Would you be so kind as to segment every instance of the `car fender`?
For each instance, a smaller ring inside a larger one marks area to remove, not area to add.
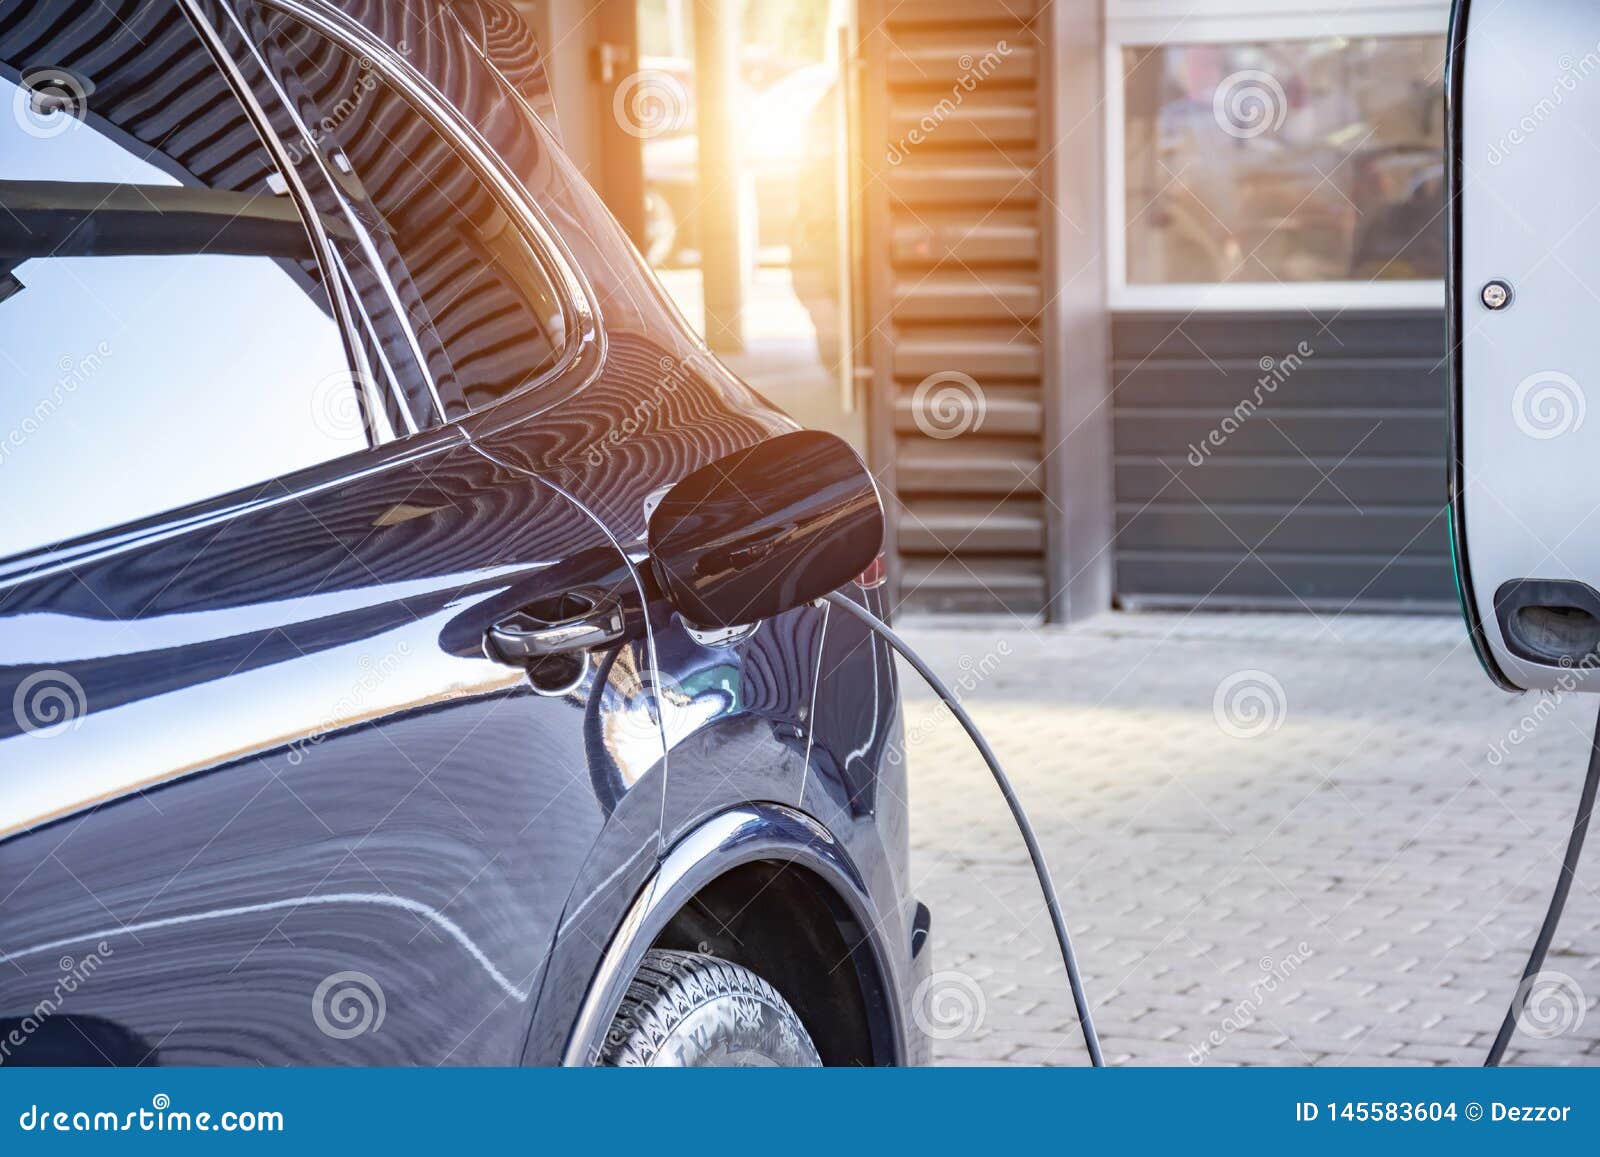
[[[907,1053],[901,1005],[884,987],[894,974],[880,929],[899,925],[878,912],[861,875],[839,840],[815,818],[787,805],[772,802],[747,804],[714,814],[683,835],[658,862],[636,892],[587,981],[559,1059],[566,1066],[592,1065],[642,958],[672,918],[698,892],[717,877],[741,865],[760,860],[788,862],[809,870],[831,890],[845,920],[859,929],[876,976],[868,1000],[869,1014],[881,1020],[874,1033],[894,1043],[892,1063],[902,1063]],[[544,996],[553,996],[547,983]]]

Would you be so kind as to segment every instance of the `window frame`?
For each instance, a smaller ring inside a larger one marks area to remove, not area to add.
[[[369,446],[332,462],[370,452],[396,439],[381,439],[376,415],[384,409],[380,394],[388,375],[379,378],[366,354],[357,314],[363,311],[344,273],[343,265],[323,225],[308,189],[290,161],[286,143],[280,138],[255,93],[243,82],[237,61],[227,52],[226,45],[209,16],[195,0],[177,0],[176,4],[247,117],[281,177],[312,242],[320,271],[344,348],[347,367],[361,386],[359,394]],[[414,428],[416,418],[400,399]],[[329,464],[320,463],[306,469],[318,469]],[[274,477],[293,476],[304,470]]]
[[[1215,13],[1193,16],[1193,0],[1106,0],[1104,227],[1108,308],[1113,312],[1289,312],[1311,310],[1444,310],[1444,278],[1420,280],[1129,284],[1127,277],[1126,73],[1123,50],[1210,44],[1311,41],[1337,36],[1383,38],[1447,36],[1450,5],[1438,3],[1394,3],[1389,0],[1350,0],[1336,11],[1315,0],[1264,0],[1213,5]]]
[[[561,305],[566,334],[561,356],[546,369],[492,403],[447,421],[432,382],[428,383],[440,409],[434,427],[452,429],[515,406],[520,419],[535,416],[570,398],[593,378],[604,348],[598,298],[583,272],[527,190],[481,133],[421,70],[360,22],[324,0],[247,0],[257,6],[295,20],[346,53],[361,60],[458,153],[471,172],[515,224]],[[322,153],[291,102],[280,96],[281,101],[299,130],[308,154],[330,180]],[[216,4],[234,19],[229,0],[179,0],[184,5]],[[527,407],[528,398],[540,390],[550,395]],[[496,69],[489,69],[497,85],[506,83]],[[240,26],[240,35],[249,44],[248,33]],[[538,122],[535,114],[523,104],[521,108]],[[458,21],[454,26],[471,43]],[[279,88],[268,68],[268,80]]]
[[[340,11],[315,0],[253,0],[260,5],[298,19],[348,53],[363,59],[451,144],[517,225],[562,303],[568,338],[560,359],[542,373],[490,405],[448,422],[441,408],[433,415],[412,415],[404,397],[397,399],[417,428],[330,460],[68,539],[48,539],[21,552],[0,557],[0,590],[23,575],[36,577],[84,558],[127,550],[309,495],[470,440],[467,427],[493,415],[514,414],[517,423],[562,403],[594,378],[603,359],[604,344],[597,298],[572,255],[523,186],[476,129],[434,85],[384,41]],[[316,215],[310,196],[289,160],[287,145],[239,74],[204,0],[175,0],[284,178],[316,253],[352,373],[366,373],[365,381],[387,390],[388,375],[374,373],[361,352],[360,320],[367,312],[349,286],[337,253]],[[299,145],[322,167],[321,151],[311,147],[311,135],[268,71],[265,75],[300,131]],[[547,396],[530,408],[527,398],[541,389]],[[365,405],[380,404],[378,398],[362,398]]]
[[[409,436],[396,430],[394,437],[381,438],[373,413],[383,408],[379,391],[386,390],[387,375],[374,374],[361,349],[357,313],[362,312],[304,185],[289,165],[285,142],[273,129],[264,107],[238,76],[238,66],[197,0],[174,0],[174,6],[189,26],[217,74],[235,100],[280,175],[310,241],[350,373],[367,386],[358,394],[367,431],[367,446],[339,456],[138,517],[67,538],[47,538],[16,553],[0,555],[0,591],[21,578],[37,578],[70,566],[82,559],[112,554],[206,526],[220,524],[247,512],[295,500],[383,468],[394,461],[433,451],[439,439],[420,440],[422,435],[448,430],[450,443],[459,443],[464,435],[438,422]],[[120,135],[119,127],[108,124],[106,131]]]

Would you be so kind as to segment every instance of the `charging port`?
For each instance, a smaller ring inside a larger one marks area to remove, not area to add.
[[[1509,581],[1496,592],[1496,616],[1508,649],[1519,658],[1540,664],[1566,666],[1590,666],[1600,660],[1600,593],[1583,583],[1561,580],[1529,580]]]

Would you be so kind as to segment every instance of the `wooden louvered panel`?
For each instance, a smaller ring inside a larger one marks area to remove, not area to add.
[[[897,470],[900,494],[973,495],[1022,495],[1041,492],[1043,483],[1036,440],[993,439],[969,435],[947,440],[924,437],[904,437],[899,440]]]
[[[972,377],[987,394],[998,383],[1039,378],[1042,365],[1041,350],[1031,335],[1023,334],[1008,338],[980,332],[969,337],[949,336],[949,326],[937,331],[940,337],[903,333],[894,358],[894,375],[900,381],[917,383],[931,375],[955,371]]]
[[[890,194],[899,207],[919,213],[958,201],[963,205],[983,207],[975,211],[967,210],[962,218],[968,227],[985,222],[996,207],[1027,207],[1037,204],[1038,190],[1030,179],[1030,169],[1027,164],[969,159],[944,163],[924,155],[912,154],[909,158],[886,170],[882,177]]]
[[[941,214],[928,217],[913,217],[897,224],[894,231],[892,258],[900,268],[953,264],[957,267],[981,265],[1027,265],[1037,260],[1041,239],[1037,222],[1017,215],[997,216],[977,224],[952,214]]]
[[[984,610],[1039,616],[1048,600],[1046,476],[1041,464],[1047,408],[1039,317],[1043,303],[1049,203],[1038,170],[1048,124],[1040,0],[979,0],[964,4],[862,0],[868,82],[876,91],[864,104],[865,326],[872,353],[872,450],[891,500],[891,552],[898,591],[911,609]]]
[[[891,53],[888,59],[888,80],[891,88],[932,88],[944,95],[954,88],[998,86],[1017,87],[1031,86],[1037,82],[1039,68],[1038,53],[1033,43],[1015,35],[987,36],[985,30],[974,29],[957,35],[928,38],[918,35],[908,44]],[[1006,49],[999,47],[1003,39]]]
[[[902,561],[902,585],[907,605],[912,609],[940,613],[997,613],[1030,617],[1037,614],[1048,592],[1041,558],[1030,556],[984,558],[911,556]]]
[[[973,411],[973,434],[989,436],[1035,437],[1042,424],[1042,404],[1037,390],[1013,387],[1000,387],[985,391],[982,412]],[[896,431],[903,434],[919,433],[913,388],[902,388],[896,400]]]
[[[1020,325],[1030,323],[1039,312],[1041,295],[1038,278],[1028,275],[1007,276],[1003,274],[986,276],[960,271],[926,276],[908,276],[899,280],[894,289],[893,318],[896,323],[974,321],[1013,321]]]
[[[919,25],[947,28],[975,24],[1005,25],[1030,20],[1038,11],[1043,0],[963,0],[958,5],[946,0],[899,0],[886,15],[885,21],[897,33],[910,30]]]
[[[929,132],[931,145],[941,148],[957,146],[998,146],[1033,145],[1037,138],[1038,119],[1036,110],[1017,103],[980,102],[974,97],[957,106],[952,99],[949,104],[935,112],[920,112],[910,107],[898,108],[893,117],[892,130],[897,139],[910,139],[913,132]]]
[[[901,529],[901,550],[908,555],[1002,555],[1037,556],[1044,548],[1041,505],[1038,500],[1014,499],[997,502],[991,499],[911,499],[906,504]]]

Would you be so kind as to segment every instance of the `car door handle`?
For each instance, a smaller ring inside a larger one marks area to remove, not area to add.
[[[490,654],[501,661],[515,665],[522,665],[554,656],[593,650],[619,641],[625,634],[625,623],[620,609],[584,595],[570,594],[525,609],[499,621],[489,628],[486,641]]]

